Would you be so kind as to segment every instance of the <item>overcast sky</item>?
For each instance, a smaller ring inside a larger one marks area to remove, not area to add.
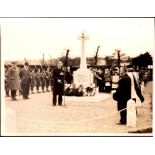
[[[81,52],[81,42],[79,39],[79,37],[83,31],[89,36],[89,40],[86,41],[86,56],[94,56],[98,45],[100,45],[99,56],[103,56],[110,55],[118,48],[127,55],[133,57],[138,55],[147,51],[153,54],[154,46],[154,19],[148,18],[55,18],[36,18],[15,19],[14,18],[10,19],[0,19],[1,23],[1,33],[2,53],[5,60],[23,60],[24,58],[29,59],[41,59],[44,52],[45,56],[45,59],[56,58],[60,56],[65,53],[65,49],[70,48],[70,56],[73,57],[80,56]]]

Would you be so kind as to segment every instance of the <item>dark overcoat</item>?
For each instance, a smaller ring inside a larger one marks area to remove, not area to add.
[[[21,80],[21,87],[23,87],[25,85],[29,85],[31,81],[31,77],[30,72],[27,68],[27,70],[24,68],[23,67],[20,71],[19,75]]]
[[[65,75],[65,79],[67,83],[67,84],[71,84],[73,79],[73,75],[71,74],[72,73],[67,71]]]
[[[10,90],[20,90],[20,83],[19,72],[17,67],[10,67],[7,72],[8,84]]]
[[[64,91],[64,71],[63,70],[56,67],[53,71],[53,89],[54,93],[59,95],[63,95]],[[61,82],[58,82],[58,80],[61,80]]]
[[[127,104],[127,102],[131,97],[131,80],[130,78],[126,73],[119,81],[118,83],[119,85],[116,91],[117,92],[113,94],[113,96],[114,100],[118,101],[118,110],[120,110],[126,108]]]

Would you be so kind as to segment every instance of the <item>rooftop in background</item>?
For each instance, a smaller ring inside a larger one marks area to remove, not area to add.
[[[41,65],[42,64],[42,60],[41,59],[39,60],[28,60],[26,61],[30,64],[28,65]],[[52,59],[52,63],[51,60],[47,60],[46,63],[49,64],[55,65],[56,61],[56,59]],[[18,66],[19,65],[24,65],[25,61],[23,60],[16,60]],[[5,61],[4,64],[7,65],[11,65],[11,62],[13,61],[9,60],[7,61]]]

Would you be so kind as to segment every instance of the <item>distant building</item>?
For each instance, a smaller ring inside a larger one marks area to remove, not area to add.
[[[120,66],[127,66],[131,64],[130,62],[124,62],[120,63]]]
[[[105,66],[107,64],[105,58],[101,57],[98,57],[97,66]]]

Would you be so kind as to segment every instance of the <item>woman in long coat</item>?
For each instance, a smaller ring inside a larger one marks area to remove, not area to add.
[[[16,98],[16,94],[17,90],[20,90],[20,83],[19,72],[15,62],[12,62],[12,66],[8,69],[7,75],[8,79],[9,88],[11,91],[11,96],[13,101],[18,100]]]

